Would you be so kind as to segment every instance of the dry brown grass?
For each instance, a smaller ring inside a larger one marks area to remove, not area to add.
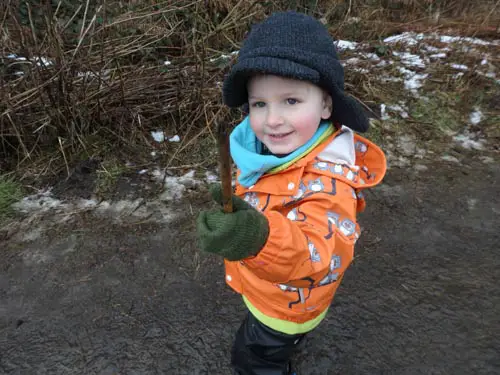
[[[191,1],[88,1],[70,11],[62,9],[62,1],[54,9],[41,1],[27,1],[11,0],[0,5],[0,158],[8,161],[0,165],[0,171],[36,165],[37,174],[57,173],[63,170],[69,171],[71,164],[81,156],[93,156],[119,149],[128,153],[152,148],[147,131],[159,128],[165,129],[171,134],[180,134],[184,142],[174,149],[165,146],[167,165],[182,164],[185,156],[194,150],[202,151],[195,145],[206,139],[213,140],[212,130],[220,121],[236,121],[239,115],[224,108],[220,101],[220,83],[230,61],[210,62],[216,57],[237,49],[250,24],[279,9],[294,9],[312,14],[328,24],[333,35],[339,38],[374,39],[398,31],[455,27],[467,34],[494,35],[499,25],[500,4],[497,0],[470,1],[458,0],[427,1],[423,0],[307,0],[262,2],[237,0]],[[363,100],[370,101],[370,92],[376,96],[376,87],[358,87],[368,81],[354,81],[347,88]],[[27,58],[24,62],[5,58],[11,53]],[[47,66],[39,57],[47,57],[53,63]],[[27,9],[24,22],[19,9]]]

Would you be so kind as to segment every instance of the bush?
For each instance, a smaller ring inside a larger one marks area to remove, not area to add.
[[[44,173],[57,171],[71,163],[83,153],[91,153],[96,143],[106,140],[114,148],[130,151],[148,143],[143,135],[146,131],[161,128],[187,138],[210,134],[215,123],[237,120],[238,114],[231,113],[220,103],[220,83],[232,59],[230,52],[236,51],[250,24],[279,9],[293,9],[309,13],[323,20],[336,37],[374,38],[403,29],[406,22],[439,17],[453,17],[453,22],[472,21],[470,9],[474,6],[476,18],[480,18],[483,29],[495,19],[495,1],[472,2],[455,0],[428,1],[424,0],[348,0],[244,1],[230,0],[196,1],[175,0],[160,2],[143,0],[74,2],[67,0],[14,0],[0,5],[1,24],[0,71],[1,98],[0,107],[0,158],[9,161],[0,167],[9,170],[42,160],[45,165]]]

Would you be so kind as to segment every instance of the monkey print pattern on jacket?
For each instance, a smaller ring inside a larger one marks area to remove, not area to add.
[[[353,259],[354,246],[360,235],[360,229],[355,216],[366,207],[361,190],[377,185],[385,175],[386,163],[384,154],[376,145],[345,127],[330,136],[317,147],[282,171],[264,174],[253,186],[246,188],[237,183],[235,193],[265,215],[268,220],[270,231],[266,244],[256,256],[233,262],[226,260],[226,280],[229,286],[244,296],[245,302],[251,311],[257,311],[271,322],[278,320],[300,324],[313,320],[327,310],[347,268]],[[344,152],[336,146],[336,137],[352,137],[352,147]]]

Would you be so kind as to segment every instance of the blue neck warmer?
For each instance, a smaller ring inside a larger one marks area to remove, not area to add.
[[[230,136],[230,150],[232,158],[240,171],[238,182],[243,186],[247,188],[255,184],[260,177],[265,173],[270,170],[297,158],[309,149],[327,130],[332,123],[325,121],[321,122],[316,132],[309,141],[285,157],[279,157],[272,155],[262,155],[262,144],[257,138],[250,126],[248,115],[233,131]]]

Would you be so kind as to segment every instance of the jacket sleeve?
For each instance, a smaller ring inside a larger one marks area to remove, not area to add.
[[[286,283],[290,281],[303,279],[319,273],[324,273],[329,270],[333,256],[339,256],[342,266],[337,272],[343,272],[352,260],[354,242],[358,235],[358,226],[355,221],[356,203],[355,198],[334,196],[324,193],[316,193],[303,200],[294,207],[300,215],[301,220],[292,220],[279,211],[272,210],[264,213],[269,221],[270,232],[266,243],[259,253],[255,256],[244,260],[245,265],[255,274],[259,277],[274,283]],[[346,237],[338,227],[343,224],[350,228]]]

